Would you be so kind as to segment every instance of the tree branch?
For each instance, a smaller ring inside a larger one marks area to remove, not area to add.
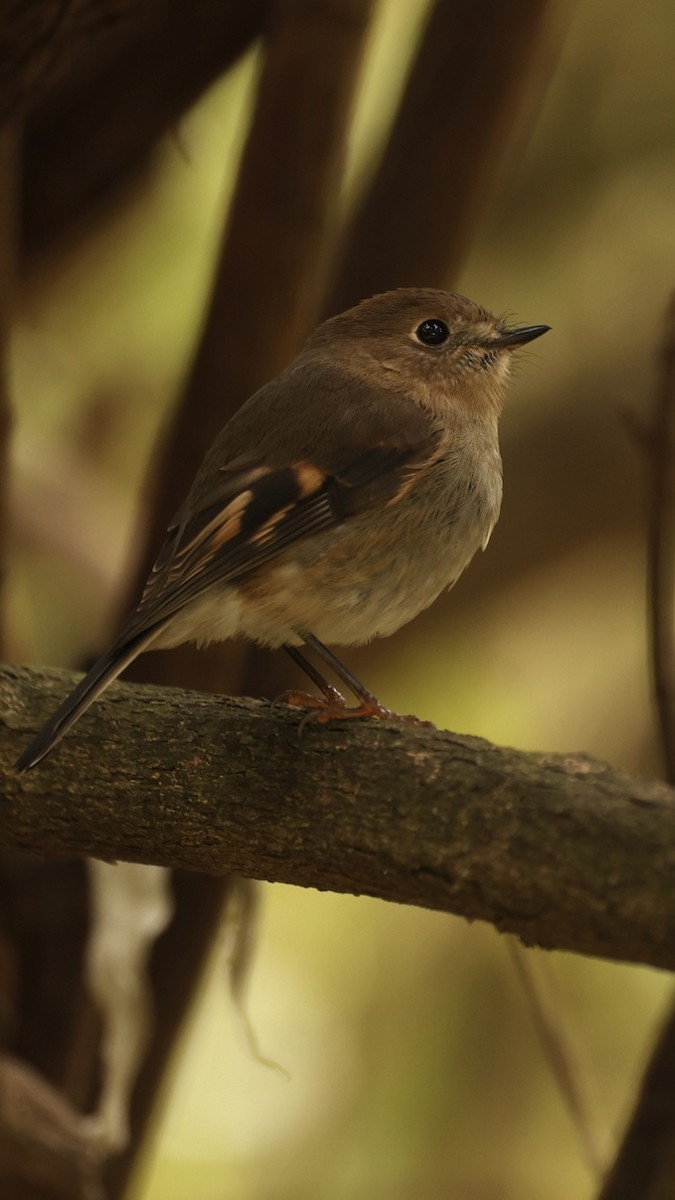
[[[283,709],[271,716],[267,705],[179,691],[123,685],[111,689],[46,764],[27,777],[16,777],[9,767],[21,745],[63,695],[71,677],[61,672],[5,667],[0,671],[0,761],[4,766],[3,832],[5,844],[38,852],[123,859],[371,895],[486,920],[532,944],[675,968],[675,793],[663,783],[640,781],[585,755],[533,755],[450,733],[372,723],[310,727],[298,741],[298,715]]]

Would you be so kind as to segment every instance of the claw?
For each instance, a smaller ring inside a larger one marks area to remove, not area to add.
[[[281,702],[293,707],[303,707],[308,709],[300,721],[298,735],[301,737],[307,725],[311,723],[324,725],[333,720],[345,720],[374,718],[404,724],[410,724],[426,728],[434,728],[433,723],[421,720],[413,715],[401,715],[385,707],[373,696],[366,696],[358,706],[349,707],[345,699],[338,690],[330,686],[330,695],[320,698],[306,692],[292,690],[283,693],[272,702],[271,711]]]
[[[307,707],[311,709],[324,707],[326,705],[340,709],[347,707],[347,702],[340,692],[330,684],[326,685],[327,693],[325,699],[319,698],[310,693],[300,690],[291,689],[283,692],[270,703],[270,711],[274,710],[279,704],[285,704],[291,707]]]

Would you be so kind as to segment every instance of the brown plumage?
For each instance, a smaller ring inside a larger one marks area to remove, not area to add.
[[[546,332],[546,325],[513,330],[465,297],[430,289],[402,289],[377,296],[321,325],[287,369],[248,400],[217,437],[167,535],[141,599],[115,641],[19,758],[16,769],[25,770],[46,755],[104,688],[142,651],[192,641],[202,644],[241,634],[269,647],[285,646],[324,693],[321,701],[297,692],[290,699],[313,705],[319,719],[351,715],[389,715],[321,643],[355,644],[395,631],[454,583],[480,546],[485,546],[498,515],[501,499],[501,469],[497,425],[509,372],[509,351]],[[350,710],[297,649],[304,643],[318,651],[360,698],[360,705]]]

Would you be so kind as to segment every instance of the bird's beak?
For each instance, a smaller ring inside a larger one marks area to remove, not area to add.
[[[486,344],[493,348],[510,350],[522,346],[549,331],[551,327],[547,325],[534,325],[536,326],[525,327],[503,332],[490,339]]]

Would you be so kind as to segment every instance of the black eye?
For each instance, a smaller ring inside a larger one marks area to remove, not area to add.
[[[416,328],[415,335],[418,340],[425,345],[433,346],[440,345],[448,339],[450,331],[447,325],[440,319],[433,318],[424,321]]]

